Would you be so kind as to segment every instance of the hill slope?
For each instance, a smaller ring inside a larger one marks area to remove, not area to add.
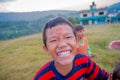
[[[114,13],[120,11],[120,2],[119,2],[117,3],[116,3],[108,7],[108,13]]]
[[[67,18],[71,18],[75,19],[79,17],[79,12],[77,11],[70,11],[60,10],[56,10],[54,11],[48,11],[38,12],[34,12],[18,13],[0,13],[0,40],[2,40],[13,39],[21,36],[28,35],[36,33],[41,32],[43,27],[47,21],[51,18],[55,17],[56,16],[63,16]]]
[[[10,21],[34,21],[39,19],[43,19],[44,17],[51,16],[58,16],[58,15],[66,17],[66,18],[71,17],[78,17],[79,15],[79,11],[75,11],[61,10],[52,10],[48,11],[42,11],[28,12],[12,12],[4,13],[0,13],[0,20],[1,22]]]

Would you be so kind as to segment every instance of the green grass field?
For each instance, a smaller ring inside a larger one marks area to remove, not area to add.
[[[37,35],[33,35],[19,38],[13,40],[5,41],[0,41],[0,80],[31,80],[33,77],[36,71],[44,64],[51,59],[49,56],[47,56],[43,50],[42,45],[43,45],[42,41],[41,34],[35,34]],[[106,25],[102,25],[86,26],[85,30],[86,32],[86,36],[89,41],[89,42],[92,52],[96,53],[98,56],[99,57],[92,58],[99,66],[109,72],[111,72],[114,68],[117,63],[120,62],[120,50],[114,50],[110,51],[108,48],[108,44],[113,40],[115,40],[120,39],[120,24],[110,24]]]

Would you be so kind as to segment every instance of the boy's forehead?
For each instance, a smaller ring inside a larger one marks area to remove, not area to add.
[[[55,33],[59,36],[62,32],[61,28],[57,28],[59,29],[56,29]]]
[[[61,24],[63,25],[58,25],[55,27],[53,27],[47,30],[47,33],[48,35],[55,34],[59,36],[63,33],[66,33],[72,31],[71,27],[67,25]]]
[[[59,36],[61,35],[63,30],[62,27],[54,27],[50,29],[49,28],[49,33],[48,34],[50,35],[55,34]]]

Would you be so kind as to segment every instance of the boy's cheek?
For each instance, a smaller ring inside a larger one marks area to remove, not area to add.
[[[46,54],[47,54],[48,56],[49,52],[46,46],[43,46],[43,48]]]

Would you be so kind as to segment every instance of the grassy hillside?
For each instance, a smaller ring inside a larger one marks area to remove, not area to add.
[[[0,44],[0,80],[31,80],[36,71],[44,64],[51,59],[48,55],[47,57],[46,55],[42,48],[42,41],[41,34],[37,34],[35,35],[28,36],[26,37],[22,37],[17,39],[6,41],[1,41]],[[90,26],[86,26],[85,31],[86,29],[86,37],[88,38],[90,45],[92,51],[98,55],[98,57],[92,59],[99,65],[106,70],[110,72],[112,71],[117,62],[120,62],[120,50],[114,50],[110,51],[108,48],[108,44],[113,40],[120,39],[120,24],[113,24],[111,25],[99,25],[101,26],[96,25],[91,27]]]
[[[48,22],[48,20],[57,16],[62,16],[69,19],[76,19],[78,18],[80,13],[78,12],[80,11],[76,11],[60,10],[51,10],[49,11],[45,11],[29,12],[24,12],[18,13],[20,12],[13,13],[9,12],[11,13],[0,13],[0,41],[3,40],[8,40],[16,38],[23,36],[34,34],[41,32],[43,27],[46,22]]]

